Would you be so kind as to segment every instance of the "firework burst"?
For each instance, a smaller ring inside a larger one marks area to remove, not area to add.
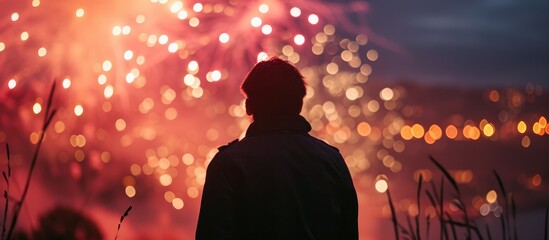
[[[1,119],[3,140],[22,143],[19,150],[37,143],[39,135],[37,121],[43,113],[43,91],[54,78],[62,88],[55,97],[59,113],[46,137],[46,142],[56,143],[45,151],[48,160],[40,163],[42,171],[51,177],[47,184],[61,196],[77,195],[71,199],[112,204],[112,200],[123,201],[121,196],[149,201],[160,194],[174,209],[187,209],[185,205],[195,206],[204,179],[207,164],[216,151],[216,147],[231,138],[239,137],[248,124],[238,88],[241,79],[254,63],[277,54],[304,69],[310,80],[309,108],[318,110],[318,98],[327,94],[341,97],[340,92],[359,83],[355,81],[343,81],[336,92],[313,91],[322,86],[322,76],[334,75],[333,83],[347,76],[343,72],[364,70],[363,84],[367,78],[369,66],[362,66],[360,46],[366,44],[368,38],[362,34],[351,40],[336,36],[335,24],[342,23],[361,32],[367,30],[352,23],[345,14],[364,13],[367,5],[359,3],[326,5],[318,1],[219,1],[197,2],[154,0],[150,1],[43,1],[35,0],[4,4],[1,10],[0,56],[2,87],[1,104],[5,110]],[[339,55],[342,48],[348,49],[340,71],[333,72],[332,58]],[[27,156],[20,150],[14,163],[21,165]],[[63,182],[67,187],[59,190],[53,186]],[[317,124],[317,132],[325,131]]]

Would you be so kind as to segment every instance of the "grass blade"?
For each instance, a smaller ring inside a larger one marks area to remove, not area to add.
[[[453,200],[454,205],[463,213],[465,222],[468,223],[470,223],[469,217],[467,212],[467,208],[461,199],[461,196],[458,196],[458,198]],[[471,239],[471,234],[470,229],[467,229],[467,234],[466,239]]]
[[[418,207],[418,213],[415,217],[416,231],[416,236],[418,240],[421,240],[420,227],[420,223],[419,218],[421,211],[421,207],[420,198],[422,186],[423,178],[421,173],[419,176],[418,190],[417,188],[417,190],[416,199]]]
[[[10,156],[9,145],[10,144],[6,143],[6,151],[7,155],[8,167],[8,177],[12,176],[11,175],[11,171]]]
[[[430,215],[427,215],[426,218],[426,240],[430,239],[429,238],[430,228],[430,217],[431,219]]]
[[[501,239],[507,239],[506,234],[505,219],[502,217],[500,217],[500,221],[501,225],[502,233],[503,238]]]
[[[507,199],[507,193],[504,186],[503,182],[500,176],[496,170],[493,170],[493,174],[494,174],[498,183],[498,185],[501,191],[503,196],[504,204],[503,203],[504,208],[503,210],[505,215],[501,222],[503,230],[504,234],[502,239],[507,239],[505,232],[505,229],[509,229],[510,232],[509,224],[510,224],[509,220],[508,207],[509,203]],[[509,231],[509,238],[511,238],[511,234]]]
[[[50,90],[48,100],[46,106],[44,118],[44,121],[43,126],[47,126],[46,121],[47,123],[48,118],[50,118],[50,112],[53,99],[53,93],[55,92],[56,84],[57,80],[55,79],[53,82],[52,86]],[[46,128],[41,129],[44,131],[45,129]]]
[[[428,197],[432,205],[435,209],[435,214],[436,212],[437,216],[439,215],[438,211],[439,209],[437,208],[437,204],[434,198],[431,193],[427,190],[425,190],[426,194]]]
[[[440,239],[442,240],[444,232],[443,229],[445,229],[444,224],[444,220],[442,215],[443,207],[438,205],[441,205],[443,200],[441,194],[439,198],[438,192],[434,183],[432,181],[431,183],[432,191],[433,191],[435,195],[434,196],[427,190],[426,189],[426,193],[431,203],[435,209],[435,212],[438,219],[439,219],[441,231],[440,229]],[[443,180],[443,178],[440,179]]]
[[[429,155],[430,160],[439,168],[445,176],[450,183],[451,183],[454,188],[460,195],[459,190],[459,189],[455,180],[447,170],[436,160],[433,156]]]
[[[430,160],[431,160],[444,175],[446,178],[451,184],[457,193],[459,201],[462,202],[461,199],[461,195],[460,190],[455,180],[452,176],[446,169],[443,165],[438,162],[432,155],[429,155]],[[467,214],[466,206],[463,206],[463,210],[466,222],[469,222],[468,212]],[[469,228],[467,228],[467,239],[471,239],[471,233]]]
[[[4,239],[6,233],[7,225],[6,227],[9,208],[9,192],[10,184],[9,180],[11,175],[11,170],[10,155],[9,146],[7,142],[6,144],[6,148],[8,173],[6,177],[6,172],[2,172],[4,179],[6,183],[6,190],[4,191],[5,205],[3,218],[2,229],[2,238],[0,239]]]
[[[48,127],[56,113],[55,109],[51,114],[49,112],[51,108],[53,95],[55,90],[55,80],[49,94],[49,98],[47,103],[44,123],[42,127],[42,131],[40,133],[36,148],[34,152],[30,167],[23,190],[21,197],[19,201],[15,203],[11,222],[7,236],[7,239],[12,239],[13,232],[17,223],[20,211],[26,199],[34,169],[35,168],[39,153],[44,139],[45,133]]]
[[[414,228],[413,228],[411,220],[409,215],[407,214],[406,214],[408,227],[410,234],[410,238],[411,236],[412,240],[417,240],[416,236],[415,235]]]
[[[453,239],[455,240],[459,239],[457,237],[455,226],[454,224],[450,224],[452,232]],[[445,212],[446,217],[449,219],[450,223],[454,222],[453,221],[453,220],[450,214],[447,213],[449,212]]]
[[[390,207],[392,220],[394,228],[395,235],[395,239],[397,240],[401,239],[399,237],[398,225],[398,221],[397,221],[395,209],[393,204],[392,199],[388,188],[386,192],[387,193],[389,204]]]
[[[444,178],[441,177],[440,195],[438,199],[439,200],[440,212],[440,216],[439,214],[440,219],[441,231],[441,240],[442,238],[443,233],[445,238],[445,239],[449,239],[448,232],[446,228],[446,223],[444,217],[444,205],[443,201],[444,195]]]
[[[500,176],[497,171],[493,170],[493,174],[494,174],[496,178],[501,191],[502,192],[504,197],[508,196],[507,195],[505,188]]]
[[[474,225],[473,224],[475,223],[464,223],[451,220],[448,220],[448,223],[452,224],[456,226],[463,227],[465,228],[474,230],[476,234],[478,239],[483,240],[483,238],[481,234],[480,233],[479,229]],[[472,238],[467,238],[470,239]]]
[[[132,208],[131,204],[121,216],[119,223],[118,222],[117,232],[115,236],[115,240],[117,240],[119,236],[119,231],[121,227],[122,222],[124,221],[125,217],[127,217]]]

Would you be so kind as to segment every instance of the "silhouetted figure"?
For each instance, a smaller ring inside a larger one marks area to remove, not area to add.
[[[246,97],[246,112],[254,118],[243,139],[219,148],[219,152],[209,164],[206,177],[196,235],[198,239],[358,239],[357,212],[357,198],[349,171],[341,155],[337,149],[309,135],[310,125],[300,114],[306,89],[303,77],[297,69],[287,62],[278,58],[274,58],[256,64],[242,84],[242,90]]]

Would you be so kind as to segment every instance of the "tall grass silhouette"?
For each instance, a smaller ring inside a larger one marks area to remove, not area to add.
[[[432,179],[431,188],[424,191],[431,205],[435,210],[436,218],[432,218],[438,221],[440,227],[438,231],[440,240],[461,239],[487,239],[492,240],[492,233],[489,226],[485,224],[485,234],[481,234],[480,227],[469,215],[459,187],[454,178],[444,166],[432,156],[428,156],[430,160],[442,174],[439,186],[436,185]],[[415,240],[428,239],[431,234],[431,225],[432,223],[431,216],[426,216],[426,221],[425,231],[422,236],[421,231],[420,218],[421,212],[421,200],[423,185],[423,176],[419,174],[419,181],[416,196],[418,211],[413,224],[409,215],[406,216],[406,226],[402,225],[398,220],[393,201],[388,188],[386,192],[391,213],[391,219],[394,231],[395,239],[410,239]],[[516,213],[516,205],[512,193],[506,191],[505,186],[500,176],[497,171],[493,170],[493,173],[498,183],[500,194],[503,198],[502,210],[504,214],[499,217],[502,240],[518,240],[518,235]],[[445,182],[449,182],[455,194],[452,204],[462,213],[462,217],[457,219],[444,208],[444,187]],[[544,233],[544,240],[548,240],[548,234],[549,208],[545,210]]]
[[[33,174],[39,155],[46,132],[58,110],[52,108],[53,99],[56,87],[56,80],[54,80],[50,90],[45,110],[44,119],[39,135],[39,139],[32,158],[22,192],[21,196],[18,200],[10,195],[11,166],[10,151],[9,145],[6,142],[7,169],[7,173],[4,169],[2,172],[3,178],[6,184],[6,188],[4,191],[4,201],[5,199],[4,212],[2,226],[2,233],[1,240],[8,240],[13,238],[17,235],[15,231],[21,210],[25,202],[29,189]],[[116,233],[115,240],[119,238],[119,233],[122,223],[129,213],[133,206],[129,206],[121,217]],[[11,212],[11,221],[7,221],[10,216],[10,204],[13,205]]]
[[[125,217],[127,217],[132,208],[131,204],[121,216],[120,220],[118,224],[117,231],[115,236],[115,240],[117,240],[119,236],[119,232],[121,227],[122,222],[124,221]]]
[[[6,147],[8,162],[8,175],[3,170],[3,176],[7,186],[4,192],[5,203],[5,209],[3,218],[4,220],[2,226],[2,239],[11,239],[13,235],[15,227],[19,218],[20,212],[26,199],[33,174],[45,134],[46,131],[57,111],[56,109],[52,109],[53,98],[56,86],[56,80],[54,80],[50,90],[45,112],[44,119],[39,136],[39,139],[33,155],[22,193],[22,194],[19,200],[15,200],[8,232],[6,233],[7,225],[9,214],[9,185],[11,174],[11,170],[9,149],[9,145],[6,143]]]

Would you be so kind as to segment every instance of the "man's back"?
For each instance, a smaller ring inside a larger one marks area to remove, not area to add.
[[[264,121],[254,121],[248,130],[245,139],[220,150],[208,168],[207,179],[204,190],[196,239],[357,239],[357,202],[356,195],[348,169],[337,149],[309,135],[310,125],[300,116]]]

